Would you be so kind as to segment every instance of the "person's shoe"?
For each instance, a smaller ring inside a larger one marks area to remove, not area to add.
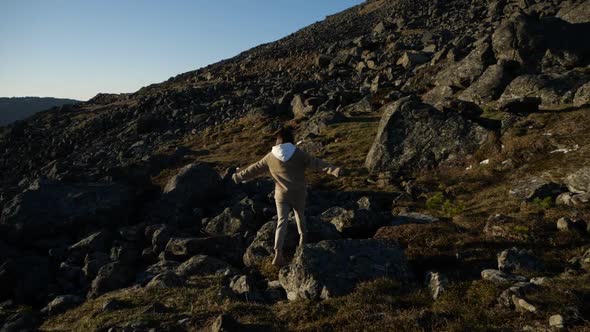
[[[285,265],[286,264],[285,260],[281,251],[277,250],[275,250],[275,254],[272,264],[277,267],[281,267]]]

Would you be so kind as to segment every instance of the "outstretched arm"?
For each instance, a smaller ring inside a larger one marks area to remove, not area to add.
[[[320,159],[310,155],[304,152],[306,157],[306,166],[316,171],[321,171],[336,177],[340,176],[342,171],[340,167],[336,167]]]
[[[249,166],[244,170],[234,174],[232,178],[236,184],[240,182],[249,180],[264,173],[264,172],[268,170],[267,155],[259,161]]]

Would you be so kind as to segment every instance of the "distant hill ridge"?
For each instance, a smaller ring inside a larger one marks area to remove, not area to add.
[[[60,106],[67,104],[76,104],[82,102],[78,100],[47,97],[0,97],[0,125],[2,126],[7,125],[15,121],[23,119],[35,113],[49,109],[53,107]]]

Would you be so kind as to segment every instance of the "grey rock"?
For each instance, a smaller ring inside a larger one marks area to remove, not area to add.
[[[195,255],[199,254],[203,254],[220,258],[237,266],[241,265],[243,255],[246,249],[240,235],[234,235],[230,236],[214,236],[199,238],[194,237],[188,238],[172,238],[168,243],[165,250],[167,257],[182,261],[186,260]]]
[[[530,201],[534,200],[535,198],[556,197],[563,191],[562,185],[536,176],[532,176],[517,183],[514,187],[509,190],[509,194],[523,200]]]
[[[162,273],[155,276],[146,286],[148,288],[174,288],[183,287],[184,283],[183,279],[176,274],[170,271],[167,271]]]
[[[274,255],[274,242],[276,225],[276,221],[270,221],[262,226],[258,231],[255,238],[247,249],[243,256],[243,262],[245,266],[252,267],[259,266],[266,260]],[[317,242],[323,240],[332,240],[342,238],[333,224],[320,221],[309,218],[307,222],[307,237],[306,241],[309,243]],[[299,236],[295,222],[293,220],[289,220],[284,247],[285,251],[293,251],[297,246],[299,242]]]
[[[91,252],[100,251],[106,251],[107,248],[111,239],[111,237],[109,233],[105,231],[101,231],[92,234],[72,245],[67,249],[71,252],[78,252],[84,254]]]
[[[459,99],[473,102],[480,105],[496,99],[500,97],[505,88],[510,82],[512,77],[503,64],[495,64],[488,67],[478,79],[465,90],[458,94]]]
[[[87,280],[93,280],[96,276],[101,268],[105,265],[110,262],[109,256],[107,254],[100,252],[93,252],[95,253],[90,253],[85,256],[83,269],[82,269]]]
[[[49,315],[53,315],[58,314],[75,307],[79,305],[85,301],[82,297],[75,295],[61,295],[56,297],[44,307],[41,311],[41,313]]]
[[[296,94],[298,95],[295,95],[291,102],[291,106],[293,114],[296,119],[304,118],[312,115],[315,110],[314,106],[309,104],[303,99],[302,95]]]
[[[590,105],[590,82],[587,83],[579,87],[574,96],[574,98],[573,103],[574,107],[580,107]]]
[[[292,263],[280,270],[279,281],[286,291],[289,300],[302,299],[324,299],[347,294],[353,290],[357,283],[381,277],[389,277],[404,281],[409,279],[411,274],[403,251],[395,244],[383,242],[379,240],[369,239],[361,239],[357,240],[336,240],[324,241],[314,244],[308,244],[298,248]]]
[[[366,158],[365,165],[372,173],[383,171],[388,171],[394,174],[402,172],[418,171],[431,168],[445,162],[457,161],[477,151],[479,147],[489,140],[490,131],[456,112],[442,112],[429,105],[420,103],[415,97],[405,97],[384,107],[376,138]]]
[[[588,79],[573,72],[567,72],[565,73],[541,75],[526,74],[517,77],[508,84],[498,101],[501,105],[511,100],[523,98],[541,98],[540,108],[551,108],[558,107],[563,104],[569,104],[573,102],[574,93],[581,83]]]
[[[429,288],[433,298],[436,300],[445,291],[448,286],[448,280],[444,275],[439,272],[431,271],[426,272],[425,283]]]
[[[215,199],[220,193],[220,189],[223,188],[219,174],[212,168],[206,165],[197,163],[193,163],[183,167],[177,174],[170,179],[164,188],[162,198],[163,201],[168,202],[183,210],[189,208],[200,207],[206,207],[208,203]]]
[[[401,57],[397,60],[396,65],[400,65],[406,69],[414,67],[418,65],[426,63],[430,61],[430,57],[426,53],[422,52],[412,51],[405,51]]]
[[[521,282],[528,281],[525,277],[504,272],[499,270],[491,269],[486,269],[481,272],[482,279],[490,281],[496,283]]]
[[[119,184],[109,183],[66,184],[37,180],[27,189],[15,197],[5,205],[0,218],[0,225],[5,226],[13,238],[26,237],[27,241],[75,230],[81,229],[90,224],[96,227],[126,220],[133,207],[133,195],[127,187]]]
[[[563,316],[559,314],[555,314],[557,315],[552,315],[549,319],[549,326],[555,329],[564,329],[566,324],[565,325],[565,320]]]
[[[514,306],[513,300],[513,296],[520,298],[524,298],[527,293],[537,288],[534,284],[527,282],[518,282],[502,292],[498,298],[498,303],[502,306],[509,308]]]
[[[540,271],[544,268],[544,264],[535,256],[531,250],[520,249],[515,247],[508,249],[503,251],[498,254],[498,269],[504,272],[511,273],[511,272],[534,271]]]
[[[453,89],[446,85],[438,85],[433,88],[423,95],[421,98],[423,102],[434,106],[437,108],[445,100],[453,97],[454,93]]]
[[[320,215],[321,219],[334,225],[339,232],[348,237],[357,237],[364,235],[374,234],[377,229],[385,224],[385,220],[379,216],[365,209],[349,210],[339,207],[332,207]]]
[[[586,193],[590,193],[590,167],[583,167],[572,173],[567,176],[565,180],[565,183],[568,188],[570,192],[583,194]]]
[[[88,294],[88,298],[95,298],[107,292],[122,288],[128,286],[133,280],[135,275],[132,267],[127,264],[119,262],[112,262],[101,267],[95,279],[92,281],[91,288]]]
[[[447,68],[438,73],[435,79],[436,85],[440,85],[454,87],[463,89],[467,88],[480,77],[489,66],[495,63],[494,55],[489,39],[483,39],[476,42],[476,46],[470,54],[460,61],[447,67]]]
[[[590,23],[590,4],[586,1],[581,1],[577,2],[571,1],[564,1],[561,8],[558,12],[556,16],[567,22],[574,24],[581,23]]]
[[[216,258],[204,255],[196,255],[180,265],[176,270],[177,274],[182,277],[187,278],[195,276],[203,276],[212,275],[223,276],[234,275],[237,271],[229,264]]]
[[[253,219],[253,214],[249,211],[239,210],[230,208],[226,208],[222,213],[213,218],[206,224],[205,231],[212,235],[230,235],[245,232],[252,223]]]

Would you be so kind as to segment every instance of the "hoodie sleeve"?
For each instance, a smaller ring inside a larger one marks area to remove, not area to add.
[[[262,174],[266,171],[268,171],[268,165],[267,161],[269,156],[267,155],[259,161],[249,166],[245,169],[235,174],[234,180],[236,183],[249,180]]]
[[[320,159],[310,155],[308,153],[304,152],[306,163],[306,167],[314,170],[315,171],[319,171],[324,172],[330,175],[337,177],[339,176],[341,171],[340,167],[336,167]]]

